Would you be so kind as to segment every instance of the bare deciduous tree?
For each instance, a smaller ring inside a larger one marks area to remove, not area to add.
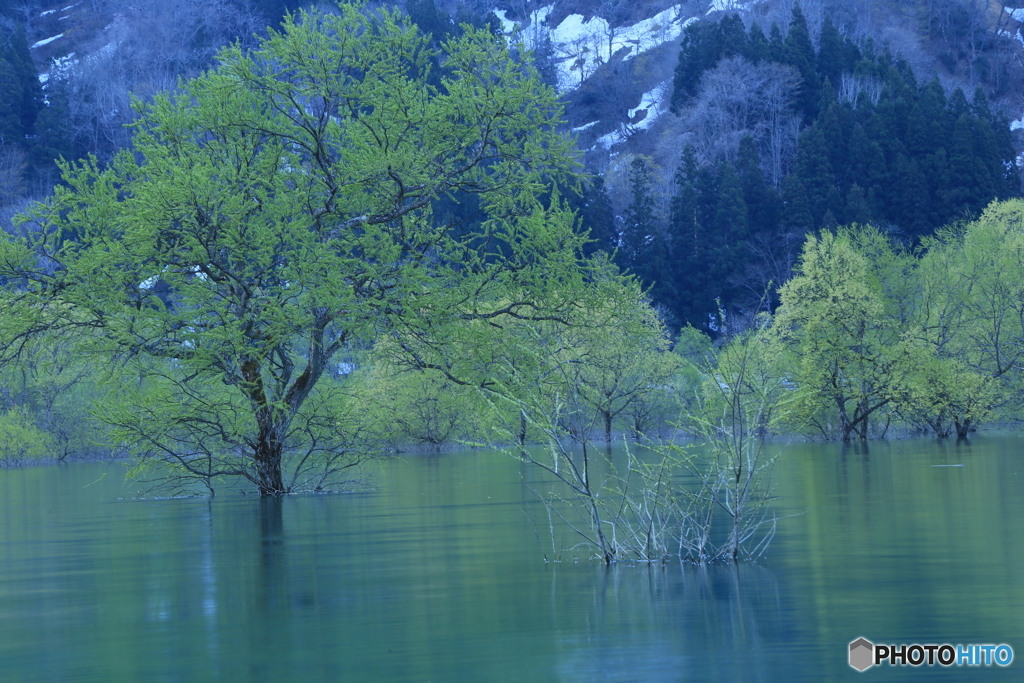
[[[765,160],[769,180],[777,187],[788,170],[788,165],[795,151],[800,122],[790,107],[799,83],[799,76],[791,67],[769,62],[754,65],[741,57],[732,57],[723,60],[713,69],[704,74],[698,95],[681,115],[699,157],[708,162],[733,156],[741,139],[748,135],[758,142]]]

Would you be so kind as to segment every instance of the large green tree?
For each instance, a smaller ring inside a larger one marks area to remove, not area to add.
[[[235,46],[220,53],[218,67],[139,108],[133,145],[104,169],[94,160],[64,167],[65,183],[34,217],[39,227],[29,238],[0,245],[0,282],[4,282],[5,348],[10,352],[28,335],[40,329],[87,329],[88,351],[110,360],[129,359],[138,381],[123,384],[109,414],[127,443],[193,476],[242,476],[264,495],[280,494],[302,484],[296,473],[320,457],[333,457],[335,435],[344,430],[324,379],[339,351],[355,340],[379,337],[427,339],[456,320],[557,319],[582,279],[577,266],[583,239],[574,233],[569,212],[541,206],[539,199],[555,179],[571,172],[570,142],[556,132],[562,109],[533,71],[511,59],[500,39],[475,29],[445,43],[439,63],[427,39],[396,12],[343,5],[337,15],[306,14],[290,17],[250,55]],[[473,196],[479,211],[473,229],[440,220],[434,205]],[[439,86],[430,86],[430,63],[443,64]]]
[[[800,361],[793,374],[798,394],[793,416],[802,424],[815,426],[826,437],[838,436],[844,440],[868,438],[871,419],[896,399],[909,368],[913,367],[911,346],[904,340],[905,316],[900,304],[908,298],[898,288],[909,279],[912,257],[893,248],[886,238],[871,227],[810,236],[806,242],[794,278],[781,288],[781,305],[773,321],[772,332],[778,355],[791,354]]]
[[[924,243],[927,248],[918,269],[922,292],[914,317],[917,332],[939,369],[918,391],[936,424],[943,418],[954,426],[959,436],[964,436],[995,409],[1002,408],[1009,417],[1016,417],[1024,392],[1021,381],[1024,376],[1024,233],[1020,230],[1024,219],[1024,203],[1016,199],[990,205],[976,222],[948,227]]]

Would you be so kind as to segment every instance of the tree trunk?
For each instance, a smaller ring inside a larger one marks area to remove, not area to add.
[[[851,434],[854,428],[854,424],[848,417],[846,409],[846,399],[841,394],[837,394],[835,398],[838,415],[839,417],[841,438],[843,442],[849,442],[851,439]]]
[[[268,416],[259,416],[259,435],[257,444],[253,454],[256,467],[256,483],[260,496],[275,496],[287,493],[283,483],[282,468],[283,443],[279,436],[284,430],[281,425],[277,424]]]
[[[854,429],[854,423],[850,422],[844,412],[840,412],[840,424],[841,438],[843,442],[851,442],[851,435]]]
[[[606,443],[610,443],[612,439],[612,415],[610,411],[604,411],[603,414],[605,425],[605,435]]]

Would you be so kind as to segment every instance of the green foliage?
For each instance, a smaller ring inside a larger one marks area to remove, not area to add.
[[[894,248],[885,237],[870,227],[807,238],[795,277],[781,289],[782,304],[773,321],[773,343],[799,357],[799,367],[793,370],[799,400],[793,410],[799,423],[813,426],[824,435],[849,440],[855,435],[862,439],[868,438],[871,418],[893,400],[895,388],[908,369],[908,350],[898,305],[890,291],[899,284],[892,280],[911,256]]]
[[[1024,336],[1024,235],[1020,228],[1024,214],[1024,204],[1018,199],[991,205],[976,222],[951,227],[927,242],[919,269],[922,292],[915,318],[921,340],[943,367],[931,381],[939,408],[931,412],[953,422],[961,436],[994,411],[1014,420],[1024,395],[1024,347],[1020,341]],[[965,396],[952,402],[944,397],[947,386],[962,387]]]
[[[792,391],[786,386],[786,355],[780,353],[771,336],[765,329],[755,329],[736,336],[716,354],[714,367],[705,367],[706,376],[703,388],[703,400],[698,419],[721,425],[725,421],[736,424],[736,429],[743,430],[737,437],[763,436],[780,431],[780,426],[786,426]],[[705,424],[698,429],[698,433],[707,432],[709,427]]]
[[[549,428],[580,443],[596,440],[599,433],[608,441],[617,426],[630,433],[663,428],[654,412],[664,414],[663,405],[653,406],[654,395],[671,396],[679,357],[669,352],[666,330],[635,281],[620,275],[608,261],[595,260],[588,272],[588,283],[573,295],[577,302],[560,317],[542,321],[518,320],[512,317],[449,328],[443,344],[420,345],[414,349],[424,366],[441,370],[448,379],[477,389],[481,398],[494,406],[494,419],[499,421],[494,441],[524,441],[542,436]]]
[[[248,399],[215,377],[188,378],[174,362],[131,363],[123,372],[126,379],[134,374],[134,381],[123,381],[98,408],[105,422],[111,427],[111,438],[137,459],[131,476],[177,493],[215,493],[220,478],[228,487],[246,483],[250,455],[246,453],[261,427]],[[348,472],[371,452],[375,443],[368,434],[359,409],[344,382],[326,376],[314,389],[292,417],[282,438],[285,455],[281,480],[286,491],[321,491],[342,489],[350,479]]]
[[[478,443],[492,428],[488,406],[480,400],[475,388],[451,381],[438,371],[402,367],[396,363],[398,356],[393,341],[382,339],[368,359],[368,367],[358,370],[354,378],[354,399],[360,407],[366,439],[385,444],[392,450],[400,450],[412,446],[423,446],[435,449],[467,442]]]
[[[953,225],[926,242],[917,256],[899,248],[874,228],[860,227],[808,238],[795,277],[782,288],[782,304],[772,321],[773,372],[792,383],[793,404],[787,419],[789,429],[815,430],[827,438],[864,438],[884,432],[893,421],[943,437],[954,434],[962,438],[984,421],[1016,419],[1023,398],[1024,316],[1024,201],[993,203],[976,222]],[[871,423],[886,425],[871,432]]]
[[[646,431],[657,428],[656,411],[663,417],[672,412],[671,381],[678,367],[677,357],[668,352],[668,340],[663,325],[650,305],[634,294],[615,308],[591,311],[565,342],[569,357],[564,357],[561,375],[566,384],[565,392],[597,415],[604,428],[605,441],[611,441],[614,421],[621,416],[629,418],[628,431],[636,437],[643,436]]]
[[[958,358],[937,358],[932,349],[925,347],[913,356],[910,371],[902,383],[902,394],[897,399],[900,413],[912,423],[923,425],[939,438],[949,437],[954,432],[961,437],[965,437],[971,428],[987,420],[993,413],[993,406],[999,403],[1000,384],[993,378],[979,373]]]
[[[763,387],[747,356],[768,357],[755,349],[762,337],[748,345],[739,341],[729,355],[698,367],[686,358],[706,358],[711,340],[690,327],[674,354],[666,350],[667,341],[655,314],[641,298],[636,284],[611,281],[620,294],[567,325],[548,328],[522,327],[515,348],[507,350],[504,361],[490,364],[489,376],[500,379],[490,394],[509,417],[518,412],[541,439],[542,448],[527,448],[522,442],[514,454],[525,463],[544,469],[555,478],[551,490],[538,491],[553,518],[557,517],[606,563],[621,559],[652,561],[675,555],[699,563],[760,553],[770,538],[774,520],[765,505],[767,498],[764,485],[772,461],[756,446],[760,421],[771,419],[752,405],[767,397],[757,393]],[[624,462],[602,455],[592,444],[591,431],[603,422],[607,438],[615,415],[644,416],[650,402],[667,400],[678,407],[689,401],[697,414],[688,419],[695,431],[716,444],[707,458],[694,449],[670,443],[654,450],[653,456],[628,451]],[[700,395],[706,381],[713,385],[721,373],[730,373],[726,381],[738,391],[720,390],[723,399],[713,404]],[[712,535],[715,516],[723,511],[731,520],[729,531]],[[699,484],[692,490],[679,484],[679,475],[688,472]],[[510,419],[505,428],[505,441],[514,441],[515,423]],[[736,397],[736,410],[721,412],[721,403],[730,401]]]
[[[344,345],[384,334],[434,344],[443,330],[477,319],[555,315],[579,280],[578,255],[583,240],[572,231],[572,217],[559,207],[544,209],[537,199],[554,180],[572,171],[568,143],[556,130],[562,112],[551,90],[540,85],[535,74],[510,58],[502,42],[485,31],[470,30],[447,43],[440,88],[427,83],[434,51],[398,13],[344,4],[337,15],[307,14],[288,19],[250,55],[235,46],[222,51],[217,68],[139,108],[133,146],[104,169],[94,160],[64,167],[65,183],[35,215],[43,230],[0,246],[0,275],[16,292],[3,346],[10,351],[38,329],[88,330],[94,338],[84,345],[97,363],[127,356],[143,380],[108,408],[108,417],[134,447],[205,479],[223,474],[242,477],[265,495],[291,491],[312,457],[346,452],[348,434],[336,428],[336,391],[320,383]],[[482,219],[468,232],[436,215],[437,202],[475,197]]]
[[[54,446],[51,440],[45,433],[35,426],[30,418],[19,410],[8,410],[0,414],[0,464],[7,466],[15,466],[54,457]]]
[[[93,413],[98,402],[104,398],[110,378],[91,364],[71,340],[57,336],[43,338],[24,350],[18,363],[7,364],[0,373],[0,408],[5,402],[9,409],[31,417],[34,426],[45,434],[51,449],[50,457],[62,461],[66,459],[108,452],[108,439],[102,424]]]

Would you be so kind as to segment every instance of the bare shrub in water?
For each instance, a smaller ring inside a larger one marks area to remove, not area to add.
[[[643,454],[629,447],[617,464],[610,450],[595,447],[587,436],[590,430],[567,432],[563,413],[579,414],[579,401],[568,378],[574,367],[555,363],[538,382],[516,387],[516,391],[491,392],[488,400],[510,404],[500,406],[499,414],[523,416],[533,433],[544,435],[538,447],[515,446],[512,453],[522,461],[551,475],[549,490],[533,490],[546,506],[552,541],[553,559],[559,557],[558,530],[566,527],[579,541],[565,549],[573,553],[584,547],[608,564],[617,560],[658,561],[674,556],[697,563],[760,557],[775,534],[776,518],[770,506],[771,474],[775,459],[763,439],[785,404],[786,388],[776,371],[766,335],[757,330],[735,340],[703,369],[707,384],[702,401],[681,418],[688,430],[703,439],[700,444],[648,443]],[[513,442],[521,426],[510,421],[504,428],[507,440]]]

